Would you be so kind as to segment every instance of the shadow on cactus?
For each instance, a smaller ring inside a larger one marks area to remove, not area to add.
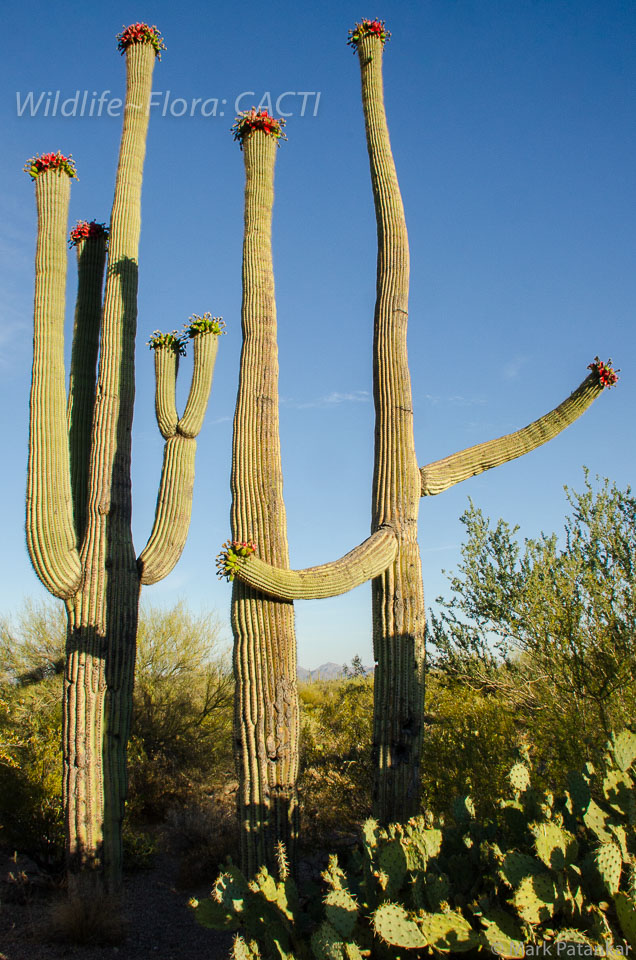
[[[596,955],[620,957],[636,946],[636,782],[633,766],[636,755],[636,734],[625,731],[611,738],[603,765],[596,773],[589,765],[570,777],[569,789],[558,801],[550,794],[533,789],[529,755],[523,748],[509,775],[510,791],[486,821],[478,821],[470,797],[457,798],[448,823],[426,815],[384,828],[371,819],[361,827],[361,841],[343,868],[333,855],[322,875],[325,889],[320,906],[316,890],[298,890],[288,872],[279,846],[280,867],[274,876],[262,867],[250,882],[231,863],[219,877],[208,900],[191,903],[202,926],[239,930],[233,949],[233,957],[318,960],[342,958],[422,956],[421,951],[438,954],[486,951],[505,957],[523,956],[529,945],[541,945],[541,955]]]

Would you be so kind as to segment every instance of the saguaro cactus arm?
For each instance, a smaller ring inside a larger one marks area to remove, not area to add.
[[[71,178],[76,176],[73,162],[59,153],[43,155],[28,162],[26,169],[34,180],[38,215],[34,311],[34,346],[30,403],[29,451],[27,472],[26,529],[27,545],[32,564],[43,585],[56,597],[69,598],[78,590],[82,576],[73,516],[68,437],[66,426],[66,392],[64,362],[64,326],[67,255],[67,225]]]
[[[250,553],[242,555],[236,544],[228,544],[217,560],[220,575],[238,579],[263,593],[281,600],[318,599],[340,595],[349,591],[383,572],[394,561],[397,551],[397,540],[393,531],[388,525],[377,531],[361,544],[338,560],[309,568],[294,570],[279,568],[267,563]]]
[[[102,306],[102,290],[107,248],[108,229],[105,225],[94,221],[79,221],[70,233],[69,246],[74,247],[77,253],[78,281],[68,394],[67,412],[74,518],[78,544],[82,542],[86,519],[86,507],[92,424],[95,400],[96,374]]]
[[[167,576],[177,563],[184,549],[191,518],[196,446],[196,437],[201,427],[208,402],[222,321],[207,315],[203,318],[192,318],[188,333],[194,341],[194,367],[192,383],[185,413],[181,420],[177,419],[175,391],[179,355],[184,349],[182,339],[172,334],[155,334],[149,343],[155,348],[156,396],[156,410],[159,429],[166,440],[162,472],[153,528],[147,544],[138,559],[141,583],[145,585],[155,583]]]
[[[421,496],[436,495],[456,484],[478,474],[524,455],[552,439],[577,419],[593,402],[606,386],[612,386],[618,378],[610,366],[611,360],[604,364],[597,357],[590,367],[593,371],[568,398],[550,412],[520,430],[471,447],[429,464],[420,469],[422,483]]]
[[[157,423],[161,434],[166,440],[176,434],[179,417],[176,406],[176,383],[180,356],[185,355],[186,349],[184,341],[176,330],[165,334],[157,329],[147,343],[154,352],[155,368],[155,410]]]

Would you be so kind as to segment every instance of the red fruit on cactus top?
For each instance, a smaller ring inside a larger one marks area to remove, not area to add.
[[[77,246],[82,240],[98,236],[108,236],[109,230],[107,226],[103,223],[99,223],[94,220],[90,222],[79,220],[74,228],[71,229],[69,236],[69,247]]]
[[[150,26],[141,22],[132,24],[126,28],[117,36],[118,48],[123,55],[128,48],[135,44],[148,44],[152,45],[156,53],[157,59],[161,60],[161,51],[167,49],[160,32],[156,26]]]
[[[349,31],[349,38],[347,43],[352,46],[355,52],[359,43],[364,37],[371,36],[376,36],[384,44],[391,36],[390,32],[386,29],[385,22],[378,19],[373,20],[363,19],[360,23],[356,23],[353,29]]]
[[[63,172],[67,174],[70,178],[77,178],[75,164],[70,154],[67,158],[59,151],[56,153],[50,153],[39,155],[28,160],[24,168],[34,181],[40,174],[49,170],[56,170],[59,176]]]
[[[242,148],[244,142],[255,130],[261,130],[267,135],[271,135],[275,140],[287,139],[283,132],[282,128],[285,124],[285,119],[277,119],[270,115],[267,110],[258,110],[254,107],[249,111],[245,111],[237,116],[232,128],[234,139],[239,140]]]
[[[597,355],[593,362],[588,365],[588,369],[594,371],[598,376],[602,387],[610,387],[614,386],[619,378],[617,374],[620,370],[615,371],[611,366],[611,357],[605,364]]]

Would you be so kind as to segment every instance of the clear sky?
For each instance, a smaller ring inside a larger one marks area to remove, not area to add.
[[[625,487],[634,477],[635,337],[636,4],[628,0],[386,0],[383,6],[329,0],[314,8],[295,2],[86,3],[69,0],[63,4],[8,5],[3,14],[2,88],[3,168],[0,184],[1,406],[6,458],[2,472],[0,612],[15,610],[24,596],[47,597],[31,569],[23,540],[35,235],[34,188],[22,170],[27,157],[59,149],[74,156],[80,180],[72,186],[70,226],[79,218],[109,220],[125,77],[114,36],[138,19],[159,26],[168,48],[156,68],[143,194],[133,479],[135,544],[140,553],[151,529],[163,446],[154,418],[152,357],[145,344],[153,330],[178,328],[189,315],[209,311],[226,319],[208,413],[199,441],[192,528],[183,557],[170,577],[143,595],[165,605],[182,598],[195,609],[215,608],[229,621],[231,586],[215,576],[214,556],[229,533],[231,430],[239,363],[243,173],[242,157],[229,132],[235,110],[260,104],[290,115],[277,163],[273,238],[279,325],[281,437],[291,563],[295,568],[325,562],[345,553],[369,534],[373,444],[371,359],[376,240],[356,59],[346,45],[347,29],[364,16],[385,18],[393,36],[386,49],[384,75],[389,124],[411,241],[409,353],[414,398],[416,447],[420,464],[518,428],[553,408],[579,384],[596,353],[622,368],[621,381],[562,435],[536,452],[421,502],[419,527],[427,605],[446,587],[441,570],[457,566],[463,529],[458,519],[471,496],[487,515],[519,523],[525,536],[561,529],[566,504],[562,485],[583,486],[582,464]],[[341,598],[295,604],[300,664],[310,668],[328,660],[372,662],[369,585]],[[69,258],[68,321],[72,318],[76,264]],[[181,368],[181,396],[190,385],[187,361]]]

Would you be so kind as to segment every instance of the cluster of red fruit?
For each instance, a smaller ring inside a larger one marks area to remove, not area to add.
[[[34,180],[42,173],[50,169],[58,170],[58,174],[64,171],[70,178],[77,178],[75,164],[70,155],[66,157],[59,151],[56,153],[50,153],[39,155],[28,160],[25,165],[24,169],[31,177]]]
[[[75,227],[71,229],[69,236],[69,246],[72,247],[79,245],[82,240],[98,236],[108,236],[108,227],[103,223],[99,223],[94,220],[89,222],[84,220],[79,220]]]
[[[283,132],[282,128],[285,124],[285,119],[277,119],[270,115],[266,109],[257,111],[255,107],[248,111],[244,111],[237,117],[232,127],[234,139],[240,141],[241,147],[248,136],[256,130],[262,130],[266,135],[270,135],[277,139],[287,139]]]
[[[241,542],[228,540],[222,546],[222,550],[216,557],[217,575],[220,578],[226,578],[230,581],[234,580],[235,575],[239,568],[240,561],[252,555],[256,549],[256,543],[251,540]]]
[[[146,43],[152,45],[155,50],[158,59],[161,59],[161,51],[167,49],[160,32],[156,26],[150,26],[145,23],[138,22],[127,27],[121,33],[117,35],[118,48],[122,54],[131,46],[138,43]]]
[[[616,384],[618,378],[617,374],[621,370],[615,371],[611,366],[611,357],[605,364],[597,355],[593,361],[587,368],[597,373],[602,387],[611,387]]]
[[[370,36],[376,36],[384,44],[391,36],[390,32],[386,29],[385,22],[377,19],[373,20],[363,19],[360,23],[356,23],[353,29],[349,31],[349,38],[347,43],[353,47],[355,51],[359,42],[365,37]]]

